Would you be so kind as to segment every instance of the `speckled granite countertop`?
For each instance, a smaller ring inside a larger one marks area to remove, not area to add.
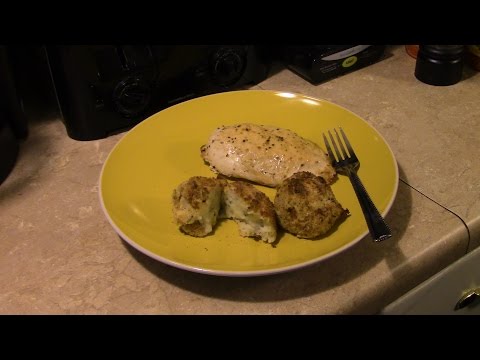
[[[406,54],[402,46],[390,48],[388,57],[381,62],[317,86],[312,85],[285,68],[253,88],[296,92],[329,100],[351,110],[371,123],[385,138],[392,148],[398,161],[401,181],[396,199],[387,219],[396,237],[378,244],[363,240],[345,252],[318,264],[290,273],[254,278],[222,278],[183,271],[155,261],[128,246],[116,234],[103,215],[98,198],[98,183],[101,167],[111,149],[124,134],[120,134],[98,141],[80,142],[70,139],[59,118],[32,122],[28,139],[22,143],[19,158],[13,171],[0,188],[0,314],[374,314],[392,301],[480,244],[480,161],[477,147],[480,134],[480,74],[471,72],[458,84],[447,87],[433,87],[417,81],[413,76],[415,61]],[[470,235],[460,218],[469,226]]]

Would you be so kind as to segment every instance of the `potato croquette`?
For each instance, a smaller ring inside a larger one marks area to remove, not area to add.
[[[348,210],[344,209],[336,199],[331,188],[322,177],[313,174],[309,172],[298,172],[283,181],[277,190],[274,205],[278,220],[280,224],[284,229],[300,238],[316,238],[326,233],[334,226],[336,222],[346,217]]]
[[[212,232],[217,220],[220,210],[224,181],[213,178],[209,178],[200,176],[194,176],[180,184],[174,191],[172,196],[173,204],[173,215],[174,219],[184,233],[192,236],[203,237]]]
[[[222,200],[222,209],[220,217],[225,218],[232,219],[238,224],[240,235],[246,237],[254,237],[268,243],[273,243],[277,238],[276,216],[273,204],[269,198],[262,192],[249,183],[241,181],[233,181],[225,185]]]

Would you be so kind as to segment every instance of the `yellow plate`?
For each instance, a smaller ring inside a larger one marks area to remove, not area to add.
[[[248,122],[271,125],[291,129],[300,135],[317,143],[324,149],[322,132],[342,126],[362,163],[358,173],[376,206],[384,216],[389,210],[396,195],[398,184],[398,169],[394,155],[383,137],[370,125],[353,113],[332,103],[297,94],[257,90],[246,90],[215,94],[184,102],[159,112],[139,124],[127,133],[112,150],[103,166],[100,178],[100,201],[106,217],[117,232],[126,242],[147,255],[164,263],[186,270],[214,275],[233,276],[246,276],[263,275],[293,270],[318,262],[341,252],[361,240],[368,232],[360,207],[348,178],[341,174],[332,187],[338,201],[352,213],[331,235],[318,240],[299,239],[287,233],[282,235],[276,247],[253,239],[240,237],[235,223],[231,220],[220,222],[213,235],[202,238],[191,237],[181,233],[173,221],[171,197],[174,188],[189,177],[197,175],[215,177],[200,156],[200,149],[214,129],[220,125]],[[274,189],[257,186],[273,200],[275,195]]]

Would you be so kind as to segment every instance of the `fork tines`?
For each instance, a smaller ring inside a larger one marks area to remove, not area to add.
[[[358,161],[355,153],[346,135],[341,127],[339,129],[347,149],[346,150],[341,139],[336,129],[334,129],[335,135],[337,140],[336,142],[330,130],[328,133],[329,137],[335,151],[336,157],[333,152],[329,142],[327,138],[324,133],[323,136],[324,140],[327,151],[331,159],[333,164],[349,159],[354,161]]]

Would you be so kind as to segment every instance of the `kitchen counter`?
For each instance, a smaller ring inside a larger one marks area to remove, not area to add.
[[[61,121],[57,118],[39,119],[30,123],[30,135],[21,145],[18,161],[13,171],[0,188],[0,314],[375,314],[392,301],[455,261],[480,244],[480,162],[476,148],[480,131],[480,109],[477,104],[480,94],[480,74],[466,69],[464,79],[458,84],[447,87],[433,87],[420,82],[413,76],[415,60],[409,57],[401,45],[389,49],[389,56],[380,62],[315,87],[287,69],[281,69],[253,88],[295,92],[328,100],[345,107],[362,117],[379,131],[390,145],[398,161],[401,180],[396,199],[386,219],[391,226],[394,238],[375,244],[367,237],[351,248],[318,264],[289,273],[253,278],[232,278],[211,276],[180,270],[153,260],[129,246],[118,237],[101,210],[98,193],[98,183],[101,167],[112,148],[126,133],[119,134],[97,141],[79,142],[69,138]]]

